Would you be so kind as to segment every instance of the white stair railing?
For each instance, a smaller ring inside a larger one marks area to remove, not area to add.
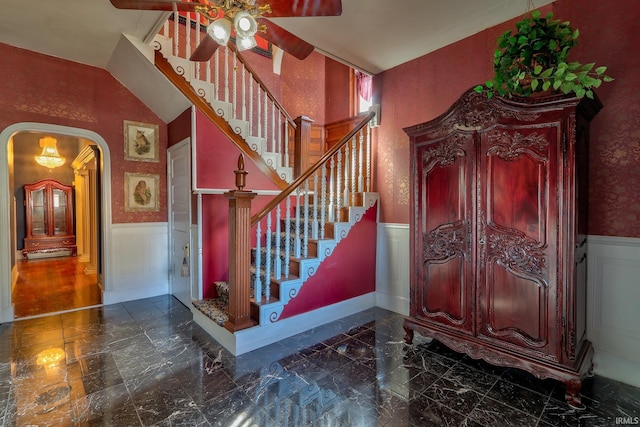
[[[217,115],[224,118],[231,126],[235,133],[242,137],[253,150],[260,154],[268,165],[277,171],[279,176],[287,182],[291,182],[293,173],[289,163],[289,136],[294,133],[296,126],[294,121],[250,66],[237,51],[236,47],[231,43],[224,47],[218,48],[208,62],[195,62],[189,60],[191,53],[207,35],[202,24],[195,13],[180,14],[179,24],[175,25],[174,19],[167,20],[155,40],[155,49],[161,51],[177,73],[185,78],[192,86],[197,94],[208,102]]]
[[[343,212],[337,211],[356,203],[356,192],[369,191],[360,183],[369,182],[370,159],[363,156],[365,152],[368,157],[371,152],[369,122],[375,113],[368,113],[357,126],[329,151],[313,166],[298,178],[250,220],[256,231],[256,253],[254,259],[255,274],[252,298],[259,304],[263,301],[269,301],[270,280],[286,280],[290,278],[290,264],[293,258],[306,259],[309,255],[309,240],[325,239],[325,219],[334,218],[336,222],[349,220]],[[275,233],[271,233],[272,227],[272,214],[275,220]],[[362,171],[362,177],[353,171]]]

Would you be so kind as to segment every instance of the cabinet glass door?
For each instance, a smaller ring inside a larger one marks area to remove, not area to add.
[[[54,189],[52,194],[53,198],[52,202],[53,204],[54,224],[53,231],[53,235],[63,235],[68,233],[66,221],[66,204],[67,206],[66,193],[63,191],[58,189]]]
[[[32,197],[32,235],[47,235],[46,218],[46,207],[45,188],[36,190],[31,193]]]

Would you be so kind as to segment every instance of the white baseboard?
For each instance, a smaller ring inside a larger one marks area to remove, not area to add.
[[[595,374],[618,381],[636,387],[640,388],[640,364],[636,361],[630,361],[619,357],[611,353],[596,350],[593,361],[594,367],[593,369]]]
[[[278,321],[270,324],[238,331],[233,335],[213,322],[197,310],[193,309],[194,321],[234,355],[238,356],[295,335],[370,308],[375,307],[375,292],[363,295],[309,312]],[[318,336],[319,341],[330,337],[331,335],[326,337]]]
[[[410,307],[410,302],[408,298],[398,296],[382,292],[376,292],[376,306],[381,308],[401,314],[407,316],[409,315]]]

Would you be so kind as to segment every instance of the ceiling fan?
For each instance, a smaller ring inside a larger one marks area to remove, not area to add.
[[[232,32],[235,32],[237,50],[245,50],[254,47],[256,43],[255,38],[258,32],[260,37],[272,43],[298,59],[304,59],[314,50],[313,46],[267,19],[269,18],[290,17],[338,16],[342,13],[341,0],[194,0],[190,1],[172,0],[110,0],[113,6],[119,9],[129,9],[183,12],[197,12],[208,20],[207,34],[193,52],[190,61],[208,61],[219,46],[226,45],[230,38]]]

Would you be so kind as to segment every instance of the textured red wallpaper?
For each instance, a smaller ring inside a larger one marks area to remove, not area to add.
[[[570,21],[573,27],[580,30],[579,45],[571,52],[571,59],[609,66],[608,71],[616,80],[598,89],[598,94],[605,107],[592,123],[590,162],[591,173],[589,198],[590,202],[589,234],[598,235],[640,237],[640,167],[640,133],[636,127],[640,120],[640,102],[636,96],[640,83],[637,72],[640,59],[635,53],[640,42],[640,34],[637,30],[637,23],[640,19],[640,9],[636,0],[619,0],[613,3],[594,0],[559,0],[542,10],[553,11],[556,18]],[[491,62],[497,36],[507,30],[514,28],[514,20],[489,29],[432,53],[389,70],[375,77],[374,83],[381,94],[382,118],[381,127],[376,130],[374,183],[376,191],[381,193],[381,220],[386,222],[409,223],[409,160],[408,139],[401,128],[430,120],[442,113],[467,89],[488,79],[492,74]]]
[[[112,223],[167,222],[166,191],[166,125],[137,98],[104,70],[0,44],[0,75],[2,79],[0,86],[0,130],[18,122],[39,122],[91,130],[102,136],[108,145],[111,156]],[[131,161],[124,160],[124,143],[123,120],[155,124],[159,126],[160,159],[159,163]],[[160,175],[160,210],[156,212],[124,212],[124,172],[135,172]]]

